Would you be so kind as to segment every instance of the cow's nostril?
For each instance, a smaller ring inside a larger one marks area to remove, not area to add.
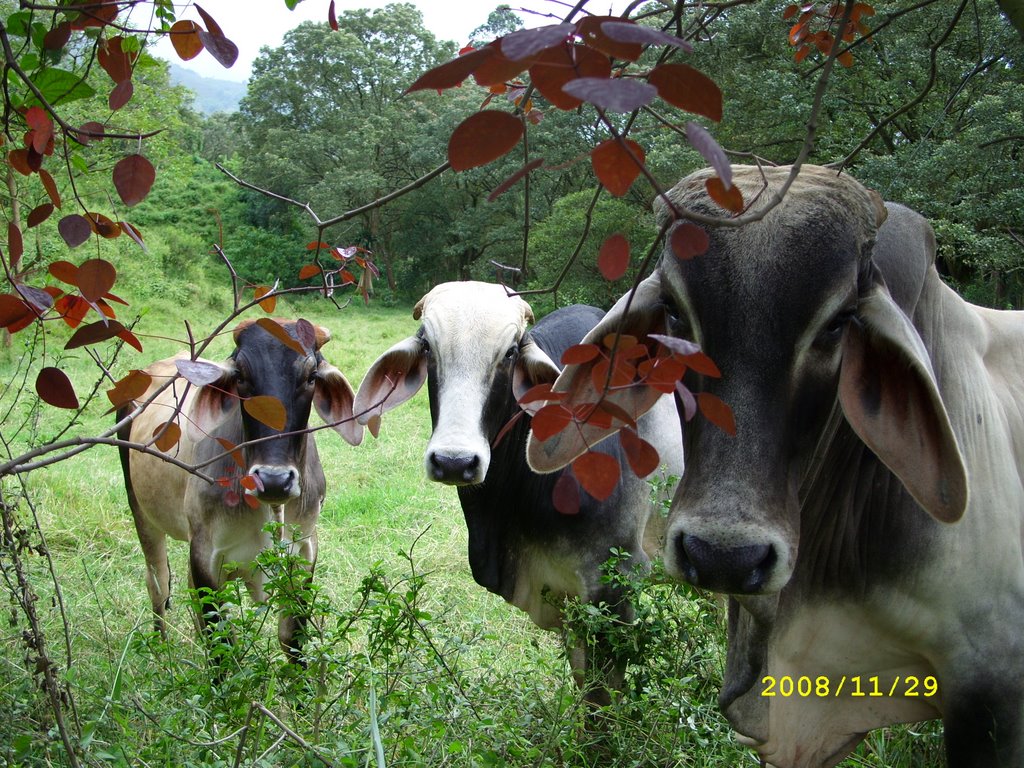
[[[477,481],[477,473],[480,466],[480,458],[478,454],[455,455],[438,452],[431,452],[429,456],[429,467],[431,476],[433,480],[450,484],[469,484]]]
[[[255,495],[264,500],[272,500],[292,497],[297,495],[298,482],[298,474],[294,468],[286,467],[259,466],[252,469],[252,473],[260,483]]]
[[[721,592],[736,594],[750,594],[759,592],[770,578],[773,569],[779,558],[772,544],[755,544],[736,547],[715,545],[695,535],[683,533],[676,537],[675,544],[678,564],[684,578],[694,585]]]

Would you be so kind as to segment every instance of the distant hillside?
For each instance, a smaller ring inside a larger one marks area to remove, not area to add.
[[[218,112],[233,112],[238,110],[239,102],[246,92],[247,88],[246,84],[228,80],[204,77],[171,62],[169,73],[172,84],[185,86],[196,94],[195,109],[206,116]]]

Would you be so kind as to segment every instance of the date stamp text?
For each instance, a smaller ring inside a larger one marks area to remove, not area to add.
[[[815,676],[778,676],[767,675],[762,678],[762,697],[837,698],[844,695],[851,697],[884,697],[929,698],[938,694],[938,680],[933,676],[897,676],[891,681],[882,679],[878,676],[844,675],[838,678],[823,675]]]

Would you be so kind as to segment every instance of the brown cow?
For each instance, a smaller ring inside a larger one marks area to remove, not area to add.
[[[252,564],[259,553],[271,544],[271,535],[263,529],[271,521],[283,522],[282,534],[293,552],[313,566],[317,556],[316,524],[327,487],[313,436],[307,429],[311,405],[352,446],[361,442],[362,428],[352,418],[353,389],[343,375],[322,357],[320,347],[331,338],[326,328],[315,328],[315,348],[302,355],[251,321],[240,324],[234,333],[236,348],[225,364],[207,363],[220,369],[219,379],[199,388],[179,378],[160,392],[139,416],[121,430],[121,438],[147,444],[170,418],[183,426],[180,441],[167,453],[184,465],[199,467],[206,476],[217,478],[239,474],[238,468],[220,441],[243,446],[244,474],[254,478],[252,496],[260,503],[251,505],[226,497],[226,489],[149,453],[120,448],[127,495],[147,565],[147,585],[158,629],[164,632],[164,614],[171,594],[166,535],[190,543],[190,586],[217,590],[230,578],[243,578],[254,600],[265,600],[265,575]],[[259,396],[275,397],[286,409],[285,429],[278,431],[260,422],[239,405],[242,400]],[[178,367],[187,357],[160,360],[145,369],[153,379],[150,389],[138,402],[143,403],[178,374]],[[278,635],[283,648],[294,657],[301,643],[302,616],[281,616]],[[297,337],[295,321],[277,321],[293,337]],[[129,404],[118,413],[119,421],[135,407]],[[293,529],[299,531],[295,540],[287,540]],[[207,620],[200,614],[197,622],[204,627]]]

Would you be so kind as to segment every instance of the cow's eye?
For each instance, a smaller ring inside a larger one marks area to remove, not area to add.
[[[518,345],[514,343],[507,351],[505,355],[505,360],[513,360],[516,356],[518,352]]]
[[[307,378],[307,385],[311,385],[315,384],[317,377],[317,370],[313,369],[310,373]]]
[[[420,338],[421,349],[421,353],[425,356],[430,356],[431,352],[431,347],[429,343],[426,338]]]
[[[847,325],[855,315],[855,310],[851,309],[846,309],[836,314],[823,330],[818,339],[818,344],[822,346],[833,346],[841,340],[843,332]]]

